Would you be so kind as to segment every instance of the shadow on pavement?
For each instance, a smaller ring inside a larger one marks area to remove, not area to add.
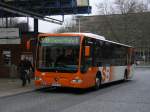
[[[37,92],[48,93],[53,93],[60,94],[64,93],[69,94],[74,94],[79,95],[86,94],[97,91],[100,91],[104,89],[109,88],[113,86],[120,85],[127,83],[132,83],[136,80],[130,80],[124,81],[120,80],[122,81],[117,81],[106,84],[101,85],[101,88],[99,90],[95,90],[94,88],[83,89],[69,88],[64,88],[60,87],[62,88],[58,88],[52,87],[54,88],[50,87],[44,88],[36,90]]]

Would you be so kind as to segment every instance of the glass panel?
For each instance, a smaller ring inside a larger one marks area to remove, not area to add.
[[[41,40],[38,51],[38,57],[37,68],[41,70],[47,71],[68,72],[77,72],[77,70],[79,62],[79,38],[75,37],[75,40],[72,36],[71,39],[67,37],[51,37],[47,37],[50,39],[41,39]],[[73,44],[73,45],[71,44],[72,42]],[[66,40],[67,39],[69,40]],[[60,41],[61,40],[63,41]],[[52,41],[54,42],[51,42]]]

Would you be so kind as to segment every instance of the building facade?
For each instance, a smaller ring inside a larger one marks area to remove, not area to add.
[[[27,56],[29,57],[31,62],[33,63],[33,54],[32,50],[27,50],[26,47],[26,42],[30,39],[35,37],[34,33],[32,32],[22,32],[24,33],[20,33],[20,41],[19,45],[17,42],[17,44],[13,43],[13,44],[9,41],[12,41],[8,39],[7,42],[9,43],[1,44],[0,45],[0,78],[6,78],[10,77],[14,78],[19,77],[18,66],[20,62],[22,56],[23,57]],[[0,41],[2,41],[1,39]]]

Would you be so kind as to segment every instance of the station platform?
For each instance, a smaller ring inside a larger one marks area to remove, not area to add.
[[[33,81],[32,79],[30,84],[26,83],[28,84],[24,87],[23,88],[22,83],[20,79],[15,79],[7,78],[9,79],[5,78],[0,78],[0,99],[2,97],[6,97],[15,95],[24,93],[34,91],[35,90],[33,82]]]

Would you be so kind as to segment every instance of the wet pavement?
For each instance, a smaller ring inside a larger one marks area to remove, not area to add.
[[[135,72],[134,78],[132,80],[125,82],[120,82],[114,83],[107,85],[103,85],[102,88],[96,91],[92,90],[88,90],[81,93],[75,90],[69,89],[52,89],[48,88],[44,90],[40,90],[12,96],[0,98],[0,112],[149,112],[150,108],[150,76],[150,69],[148,68],[137,68]]]
[[[33,91],[34,89],[33,79],[30,84],[28,84],[24,87],[22,87],[21,83],[22,85],[22,83],[20,79],[14,79],[8,78],[10,79],[2,78],[0,80],[0,97],[3,97],[10,96],[23,93]]]

